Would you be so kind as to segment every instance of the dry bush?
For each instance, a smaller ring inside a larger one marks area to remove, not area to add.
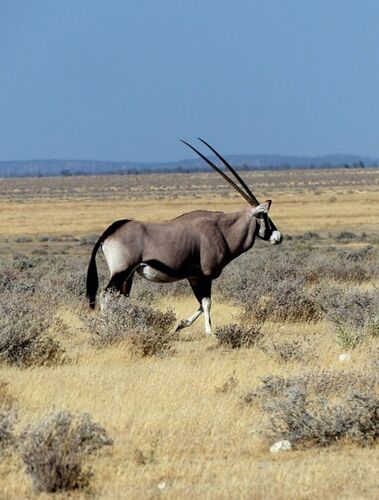
[[[29,236],[19,236],[15,238],[15,242],[18,243],[28,243],[33,242],[33,238]]]
[[[363,445],[373,443],[379,436],[379,398],[374,394],[378,394],[379,378],[376,373],[342,372],[321,372],[317,373],[305,373],[285,379],[281,377],[268,377],[262,380],[262,385],[245,396],[244,401],[249,404],[258,403],[267,415],[267,422],[263,432],[268,439],[287,439],[296,447],[301,447],[309,445],[318,446],[327,446],[346,438]],[[338,391],[339,402],[330,401]]]
[[[311,252],[310,258],[306,260],[304,268],[304,273],[308,282],[319,283],[327,279],[333,280],[339,282],[360,283],[369,280],[374,276],[377,263],[377,251],[371,247],[367,247],[357,250],[337,250],[331,247],[324,249],[320,249]]]
[[[305,241],[314,240],[320,240],[321,238],[320,234],[316,232],[311,231],[307,231],[301,235],[296,236],[294,239],[305,240]]]
[[[311,347],[310,342],[297,340],[283,341],[276,339],[266,338],[259,346],[262,351],[269,356],[284,362],[305,362],[309,360],[314,349]]]
[[[5,410],[0,407],[0,457],[3,452],[12,445],[15,441],[14,430],[14,426],[17,420],[17,415],[15,411],[11,410]]]
[[[52,306],[60,305],[64,302],[69,303],[78,302],[78,299],[84,299],[85,291],[85,274],[86,264],[78,258],[66,257],[29,257],[22,255],[16,255],[12,262],[0,262],[0,292],[29,293],[39,296],[41,301]]]
[[[250,348],[256,345],[258,341],[262,338],[262,333],[260,328],[256,326],[247,327],[236,324],[229,324],[215,330],[215,334],[218,340],[219,345],[231,348],[233,349],[238,348]]]
[[[343,439],[348,439],[366,445],[375,441],[379,436],[379,399],[373,396],[351,393],[340,404],[332,404],[320,399],[313,398],[296,388],[291,388],[284,393],[280,399],[266,406],[266,411],[270,412],[270,427],[267,434],[273,439],[288,439],[295,447],[306,446],[327,446]]]
[[[175,337],[171,330],[176,319],[174,314],[171,310],[163,312],[154,309],[149,306],[135,303],[128,298],[114,293],[107,293],[104,298],[104,306],[99,312],[96,317],[87,319],[87,325],[99,344],[103,345],[107,345],[125,340],[129,342],[132,352],[145,356],[158,355],[162,355],[171,349],[173,341]]]
[[[38,248],[31,250],[31,254],[34,256],[47,256],[49,254],[48,250],[39,248]]]
[[[335,293],[339,298],[342,289],[325,284],[326,280],[352,284],[375,278],[378,272],[378,258],[377,251],[369,247],[353,251],[337,251],[333,249],[313,249],[305,251],[299,251],[290,243],[279,252],[269,247],[263,249],[258,245],[254,251],[243,256],[228,267],[216,283],[216,289],[225,299],[232,300],[239,306],[243,305],[244,311],[241,319],[248,322],[279,321],[316,321],[322,318],[333,318],[336,308],[336,298],[329,302],[329,297]],[[351,295],[362,294],[358,301],[363,301],[365,292],[351,291]],[[366,309],[366,305],[362,302],[364,315],[372,316],[371,312]],[[343,292],[344,300],[352,302],[348,297],[348,293]],[[367,307],[371,307],[369,303],[373,299],[367,299]],[[372,291],[366,295],[376,295]],[[355,310],[360,306],[353,306]]]
[[[336,235],[335,238],[337,240],[348,241],[352,240],[359,239],[359,236],[353,232],[344,230]]]
[[[242,318],[246,321],[254,321],[263,322],[268,320],[277,321],[296,321],[309,322],[318,320],[320,316],[317,306],[306,288],[306,283],[304,278],[300,277],[290,277],[276,281],[274,281],[271,272],[264,275],[259,285],[254,287],[249,301],[244,302],[244,312]]]
[[[341,250],[331,247],[300,249],[295,246],[296,241],[284,242],[280,249],[268,247],[264,247],[258,242],[251,252],[245,254],[228,266],[216,282],[216,286],[222,296],[237,303],[249,304],[251,311],[258,303],[261,296],[272,297],[272,311],[267,310],[267,314],[276,313],[284,320],[286,314],[276,296],[275,291],[278,286],[282,290],[278,293],[289,291],[291,300],[299,300],[304,304],[305,310],[303,314],[305,320],[313,315],[312,298],[308,293],[308,286],[331,280],[339,282],[359,283],[373,279],[379,275],[378,257],[378,250],[369,246],[356,250]],[[298,311],[292,309],[296,306],[288,302],[289,310],[289,318],[302,316],[299,305]],[[278,301],[278,311],[274,306]]]
[[[56,306],[66,303],[76,305],[80,301],[84,301],[85,292],[86,270],[86,263],[79,259],[70,257],[64,257],[60,256],[59,258],[55,257],[50,257],[49,259],[45,259],[40,268],[42,275],[38,282],[37,292],[43,297],[47,297],[50,304]]]
[[[249,255],[243,256],[238,263],[234,263],[226,275],[222,277],[220,291],[225,298],[232,299],[238,304],[244,304],[244,313],[242,319],[248,322],[255,321],[262,322],[268,320],[281,321],[285,320],[296,321],[313,321],[317,319],[319,313],[317,308],[308,292],[306,279],[301,270],[301,263],[303,259],[300,253],[297,258],[285,253],[275,255],[268,246],[267,252],[259,251],[253,257]]]
[[[353,348],[361,342],[370,334],[374,335],[377,330],[378,319],[379,297],[376,290],[372,291],[353,289],[344,289],[331,286],[318,286],[313,291],[313,296],[324,316],[328,320],[335,326],[337,333],[339,343],[343,346],[349,348]]]
[[[16,255],[12,263],[5,262],[1,262],[0,269],[0,294],[5,292],[24,293],[34,293],[36,289],[36,280],[33,276],[34,270],[36,263],[36,258],[29,259],[21,255]]]
[[[82,246],[94,246],[97,241],[99,237],[99,235],[97,234],[88,234],[90,235],[85,235],[80,237],[79,240],[79,244]]]
[[[51,236],[47,235],[40,235],[39,237],[38,235],[37,241],[40,242],[48,242],[51,238]]]
[[[295,386],[306,392],[316,393],[323,396],[332,396],[336,394],[346,394],[351,390],[369,394],[379,391],[379,374],[371,371],[364,372],[354,371],[331,371],[324,370],[316,372],[301,372],[300,374],[288,377],[274,376],[270,375],[261,379],[261,385],[254,390],[246,394],[244,398],[245,402],[250,404],[258,402],[259,404],[264,405],[265,401],[278,397],[291,387]]]
[[[23,367],[33,365],[49,365],[59,362],[62,358],[63,350],[59,343],[48,334],[48,329],[52,322],[52,312],[44,308],[42,303],[33,300],[32,294],[18,294],[14,293],[4,293],[1,295],[0,312],[0,360],[8,363]]]
[[[14,407],[14,398],[9,394],[8,389],[8,384],[0,380],[0,454],[4,453],[5,450],[15,442],[14,430],[14,426],[17,420],[17,414]]]
[[[90,470],[84,466],[84,459],[86,455],[90,454],[103,447],[113,444],[105,429],[92,421],[88,414],[74,415],[67,411],[56,411],[36,424],[26,428],[20,437],[20,452],[27,471],[32,477],[34,487],[39,491],[54,492],[61,490],[69,490],[86,487],[92,474]]]

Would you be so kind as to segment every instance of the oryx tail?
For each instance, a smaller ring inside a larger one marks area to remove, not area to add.
[[[112,234],[119,228],[131,220],[117,220],[109,226],[100,237],[97,241],[93,249],[87,272],[86,289],[86,295],[89,301],[90,306],[93,310],[95,308],[96,300],[96,295],[98,288],[98,276],[96,262],[96,255],[99,248],[102,243]]]

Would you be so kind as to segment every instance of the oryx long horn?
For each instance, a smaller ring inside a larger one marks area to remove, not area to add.
[[[197,154],[207,163],[223,177],[228,183],[232,185],[232,186],[250,205],[255,206],[255,200],[253,200],[231,179],[219,168],[212,162],[200,152],[190,144],[183,140],[180,141],[182,142],[190,148]]]
[[[204,140],[198,137],[198,141],[199,140],[204,144],[220,159],[225,166],[234,176],[239,182],[253,202],[258,206],[259,202],[255,196],[247,185],[244,181],[231,165],[209,144]]]

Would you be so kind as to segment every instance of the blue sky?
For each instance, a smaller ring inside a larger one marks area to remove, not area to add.
[[[237,0],[231,1],[217,0],[123,0],[0,0],[0,160],[42,158],[154,161],[167,161],[194,156],[179,142],[180,137],[191,141],[197,136],[204,137],[224,153],[264,153],[320,155],[331,153],[354,153],[379,157],[379,2],[375,0]]]

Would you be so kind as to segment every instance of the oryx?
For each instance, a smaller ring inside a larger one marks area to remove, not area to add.
[[[210,314],[212,281],[219,277],[224,267],[234,259],[251,248],[257,237],[275,244],[281,243],[282,236],[268,215],[271,200],[260,203],[246,184],[226,160],[204,140],[198,139],[203,143],[217,156],[240,184],[239,186],[211,161],[187,142],[182,141],[200,156],[203,160],[220,174],[248,202],[248,206],[235,213],[229,213],[200,210],[192,211],[167,222],[142,222],[127,219],[116,221],[105,230],[94,246],[88,268],[87,279],[87,295],[91,308],[95,308],[95,299],[98,287],[98,278],[96,266],[96,253],[101,245],[110,273],[110,280],[105,290],[113,290],[129,296],[135,271],[146,280],[163,283],[187,279],[199,304],[198,310],[191,316],[178,324],[177,330],[190,326],[203,312],[205,317],[205,333],[213,335]]]

